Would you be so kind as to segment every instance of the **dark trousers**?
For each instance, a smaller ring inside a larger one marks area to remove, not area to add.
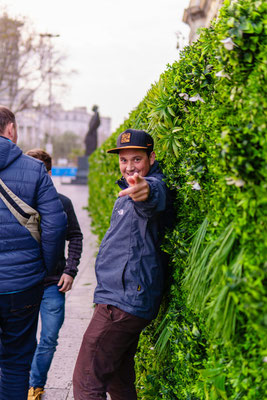
[[[97,305],[91,321],[84,335],[83,340],[75,367],[73,379],[74,395],[74,400],[89,400],[106,399],[106,393],[108,392],[113,400],[137,400],[135,385],[134,356],[136,351],[140,334],[143,328],[148,325],[150,321],[129,314],[113,306],[109,305],[100,304]]]
[[[26,400],[28,395],[29,373],[32,359],[36,345],[36,334],[38,319],[39,308],[43,293],[43,285],[41,284],[22,292],[0,295],[0,400]]]

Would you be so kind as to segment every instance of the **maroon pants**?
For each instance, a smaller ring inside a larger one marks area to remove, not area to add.
[[[83,340],[76,363],[73,379],[74,397],[75,400],[89,400],[106,399],[106,393],[108,392],[113,400],[136,400],[134,360],[140,334],[143,328],[148,325],[150,321],[132,315],[110,305],[98,304],[91,321],[84,335]]]

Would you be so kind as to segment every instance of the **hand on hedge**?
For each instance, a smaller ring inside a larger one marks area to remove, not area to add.
[[[149,196],[150,192],[150,188],[148,183],[147,182],[144,177],[140,176],[138,173],[134,173],[134,175],[127,178],[128,184],[129,182],[130,187],[120,192],[119,195],[120,197],[128,195],[132,198],[133,201],[146,201]]]
[[[58,286],[62,286],[59,290],[60,292],[64,292],[64,293],[72,289],[73,279],[70,275],[63,273],[57,285]]]

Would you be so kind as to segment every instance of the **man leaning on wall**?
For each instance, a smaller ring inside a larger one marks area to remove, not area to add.
[[[1,185],[0,210],[0,368],[0,400],[22,400],[27,399],[29,380],[29,372],[36,345],[36,336],[39,308],[43,292],[43,281],[45,276],[53,271],[57,261],[59,250],[64,243],[66,224],[66,216],[51,179],[47,173],[44,164],[40,161],[23,154],[21,149],[16,145],[18,136],[15,116],[7,107],[0,106],[0,182],[7,190],[6,194]],[[23,210],[12,199],[13,194],[39,213],[40,219],[41,242],[37,241],[28,229],[16,217],[17,213],[27,219],[27,213],[23,215]],[[3,199],[3,194],[11,206],[10,209]],[[14,212],[9,211],[13,207]]]

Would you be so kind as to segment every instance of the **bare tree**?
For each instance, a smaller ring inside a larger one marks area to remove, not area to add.
[[[32,108],[35,100],[35,105],[39,102],[44,103],[47,97],[51,107],[51,84],[52,80],[59,84],[63,85],[63,81],[67,74],[63,67],[64,62],[66,58],[56,47],[54,43],[51,39],[54,35],[48,34],[39,34],[31,28],[29,23],[26,19],[22,21],[11,19],[6,12],[0,19],[0,103],[4,104],[16,112],[26,109]]]

